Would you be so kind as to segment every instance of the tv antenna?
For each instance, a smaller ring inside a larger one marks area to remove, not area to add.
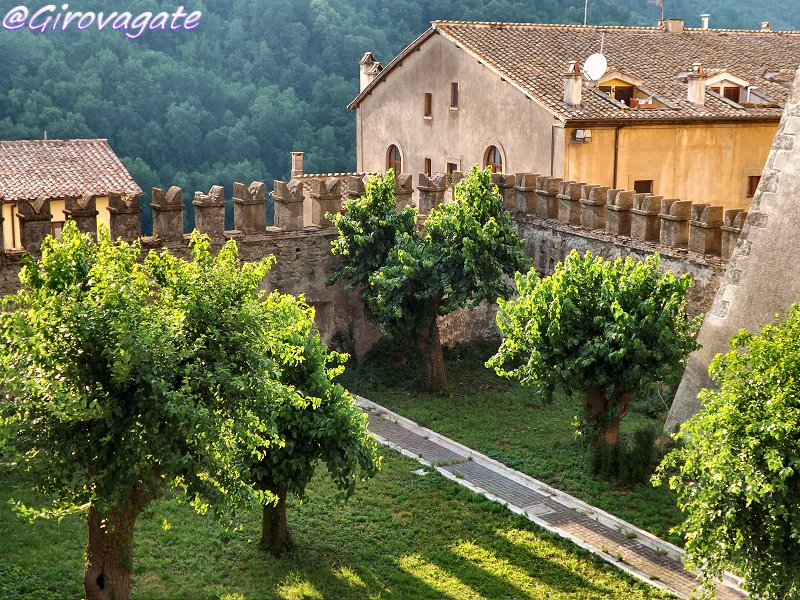
[[[665,0],[648,0],[648,3],[660,6],[661,13],[660,17],[660,21],[663,25],[664,19],[664,6]]]

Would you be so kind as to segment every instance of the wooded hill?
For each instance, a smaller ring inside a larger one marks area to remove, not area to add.
[[[304,150],[307,172],[352,171],[355,160],[354,114],[345,107],[358,92],[358,59],[369,49],[385,63],[437,19],[582,23],[584,0],[319,0],[216,0],[209,2],[187,0],[184,9],[203,11],[200,27],[192,31],[152,31],[132,41],[119,31],[0,31],[0,139],[57,138],[106,137],[142,187],[178,185],[190,192],[221,182],[230,194],[232,181],[271,180],[288,176],[290,150]],[[711,12],[711,27],[758,28],[762,20],[771,20],[774,29],[800,28],[800,14],[780,0],[765,0],[744,5],[734,0],[667,0],[666,16],[685,18],[688,26],[699,26],[699,12]],[[589,0],[590,24],[656,24],[661,8],[644,0]],[[178,8],[152,0],[84,2],[70,10],[153,12]]]

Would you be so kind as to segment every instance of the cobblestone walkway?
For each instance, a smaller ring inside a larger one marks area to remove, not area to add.
[[[398,415],[368,400],[360,398],[359,403],[368,415],[369,429],[379,441],[426,465],[433,467],[446,477],[491,499],[502,503],[514,512],[523,515],[536,524],[571,541],[621,569],[652,585],[669,591],[683,598],[691,598],[698,583],[695,574],[684,570],[682,563],[682,550],[626,522],[547,485]],[[717,598],[721,600],[745,598],[746,594],[736,586],[740,583],[733,576],[717,584]]]

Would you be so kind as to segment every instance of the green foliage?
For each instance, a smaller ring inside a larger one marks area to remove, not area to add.
[[[540,385],[548,397],[557,386],[569,393],[585,393],[594,387],[604,391],[611,402],[603,415],[589,418],[590,425],[620,417],[619,404],[612,401],[626,394],[634,394],[644,386],[660,381],[673,382],[680,376],[685,358],[697,347],[695,337],[698,321],[686,321],[685,294],[691,282],[687,274],[677,279],[671,272],[661,273],[657,255],[640,262],[629,257],[610,262],[587,252],[583,258],[574,250],[550,277],[542,279],[533,271],[517,277],[520,298],[501,302],[497,322],[505,338],[497,353],[487,364],[499,374],[527,385]]]
[[[655,428],[651,426],[635,430],[631,435],[622,435],[619,444],[612,446],[602,442],[592,446],[590,459],[593,474],[627,483],[647,482],[651,474],[657,458],[657,450],[655,444],[657,436]]]
[[[685,444],[667,456],[654,479],[656,485],[667,479],[670,487],[678,492],[678,504],[686,518],[676,529],[685,535],[688,563],[703,570],[704,582],[709,582],[731,564],[744,579],[746,588],[756,599],[800,598],[800,509],[797,502],[800,491],[800,307],[794,305],[781,323],[765,326],[758,335],[742,331],[731,340],[732,352],[715,357],[709,370],[711,377],[720,384],[720,389],[700,392],[701,411],[682,426],[677,438]]]
[[[53,500],[49,507],[19,510],[31,518],[82,511],[90,504],[103,511],[131,504],[139,509],[168,488],[181,486],[198,508],[227,502],[232,504],[254,496],[240,464],[258,448],[270,446],[275,436],[269,424],[245,402],[255,394],[271,399],[285,393],[268,358],[268,340],[261,325],[257,290],[270,262],[240,266],[232,243],[212,259],[206,238],[194,238],[195,262],[189,263],[165,255],[139,263],[139,244],[113,243],[105,230],[96,242],[69,223],[59,243],[49,237],[43,244],[41,261],[26,258],[21,277],[23,290],[5,301],[0,316],[0,372],[5,400],[0,406],[0,448],[4,456],[30,472],[39,489]],[[167,281],[183,290],[180,298],[155,283]]]
[[[473,308],[483,301],[506,296],[512,291],[505,278],[528,264],[521,249],[523,244],[510,221],[510,214],[503,207],[502,198],[491,181],[491,173],[474,167],[456,187],[454,201],[432,208],[421,233],[415,228],[416,209],[409,207],[396,211],[393,189],[393,174],[373,179],[364,198],[347,201],[344,214],[331,216],[341,235],[334,243],[332,252],[345,256],[345,262],[336,272],[334,279],[346,281],[351,289],[359,289],[368,317],[380,324],[384,333],[396,335],[413,331],[422,315],[444,315],[462,307]]]
[[[358,482],[375,475],[380,465],[375,438],[366,431],[366,415],[356,407],[350,394],[332,380],[343,372],[347,355],[328,353],[314,324],[312,308],[294,296],[272,293],[265,299],[266,310],[292,326],[280,329],[280,344],[293,350],[282,354],[280,381],[298,391],[300,401],[291,400],[270,406],[270,417],[274,422],[281,439],[282,445],[268,448],[264,457],[251,467],[253,480],[260,488],[273,491],[282,488],[302,497],[318,463],[324,462],[327,472],[344,495],[351,496]]]

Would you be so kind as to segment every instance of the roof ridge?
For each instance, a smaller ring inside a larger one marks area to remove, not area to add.
[[[656,31],[663,31],[663,28],[657,26],[615,25],[591,24],[584,25],[580,24],[550,23],[520,22],[486,21],[446,20],[435,20],[430,23],[434,30],[440,25],[466,25],[497,26],[527,28],[562,28],[594,30],[599,29]],[[768,31],[757,29],[711,28],[705,29],[698,27],[684,27],[684,32],[725,33],[743,33],[774,34],[800,34],[800,30],[776,30],[772,29]]]

